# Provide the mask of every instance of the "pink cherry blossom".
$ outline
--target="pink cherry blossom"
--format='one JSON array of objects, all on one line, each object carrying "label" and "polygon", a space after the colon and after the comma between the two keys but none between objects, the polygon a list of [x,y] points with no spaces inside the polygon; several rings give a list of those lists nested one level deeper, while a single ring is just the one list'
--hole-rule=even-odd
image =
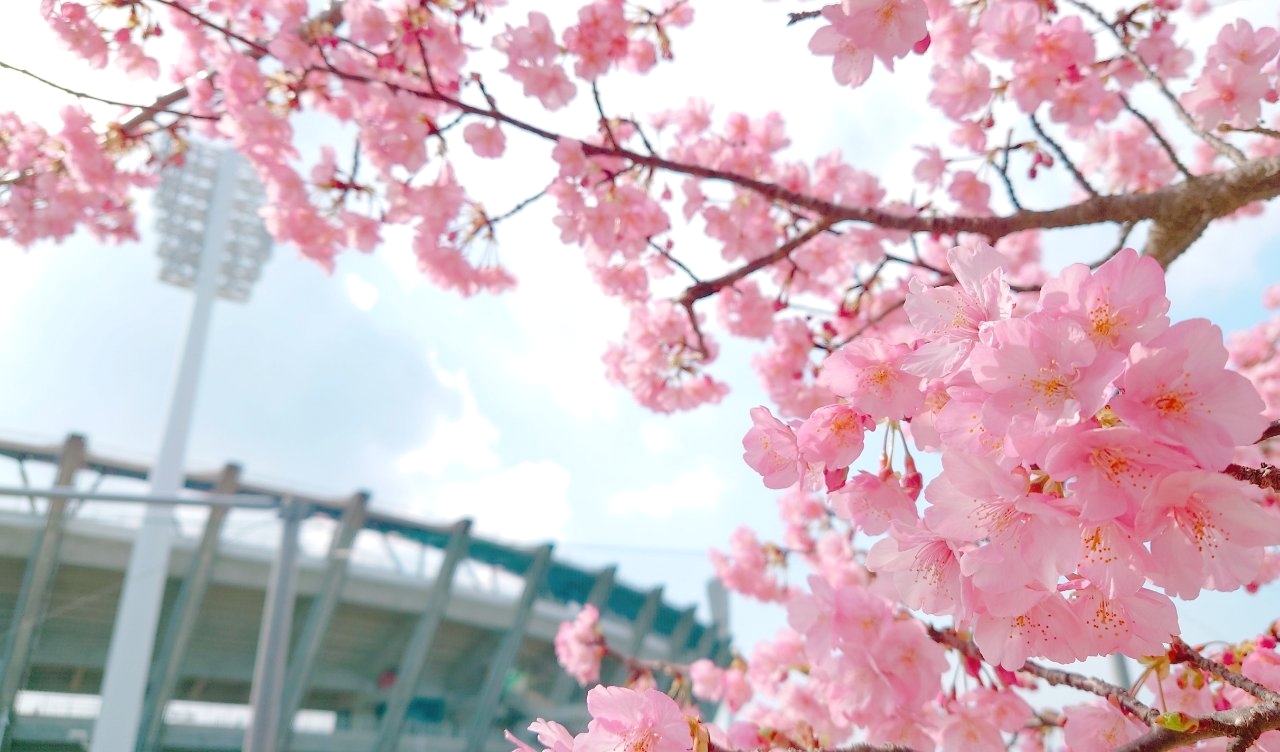
[{"label": "pink cherry blossom", "polygon": [[584,606],[574,620],[561,623],[554,640],[554,644],[557,660],[563,668],[583,686],[596,682],[599,678],[601,661],[605,653],[603,635],[599,625],[599,612],[595,606],[589,604]]},{"label": "pink cherry blossom", "polygon": [[1232,591],[1246,584],[1256,577],[1261,567],[1265,546],[1280,545],[1280,515],[1261,506],[1261,493],[1259,489],[1220,474],[1201,471],[1184,471],[1166,475],[1154,490],[1137,521],[1137,528],[1150,538],[1153,567],[1149,572],[1153,581],[1169,594],[1186,599],[1196,598],[1201,588]]},{"label": "pink cherry blossom", "polygon": [[785,488],[798,482],[801,472],[800,455],[795,431],[776,418],[764,406],[751,409],[753,426],[743,438],[744,461],[763,476],[766,487],[778,489]]},{"label": "pink cherry blossom", "polygon": [[876,426],[871,417],[847,405],[831,405],[816,410],[800,426],[795,433],[800,454],[806,462],[823,464],[831,470],[847,467],[862,454],[865,433]]},{"label": "pink cherry blossom", "polygon": [[464,138],[478,156],[486,158],[496,158],[501,157],[505,149],[505,137],[500,129],[496,124],[488,125],[481,123],[474,122],[467,125],[463,131]]},{"label": "pink cherry blossom", "polygon": [[643,750],[647,752],[693,752],[693,741],[688,720],[675,702],[664,693],[651,689],[640,692],[622,687],[597,686],[587,693],[587,707],[592,717],[587,731],[574,738],[573,752],[616,752],[620,750]]},{"label": "pink cherry blossom", "polygon": [[924,403],[919,390],[920,378],[906,372],[903,365],[911,349],[903,345],[892,345],[876,340],[864,339],[853,342],[830,356],[824,363],[819,382],[836,394],[849,400],[850,404],[876,420],[897,419],[913,415]]},{"label": "pink cherry blossom", "polygon": [[1226,368],[1227,354],[1220,329],[1202,318],[1177,323],[1148,344],[1134,344],[1129,365],[1117,383],[1121,393],[1111,401],[1111,406],[1121,419],[1151,436],[1183,448],[1207,469],[1220,470],[1230,461],[1234,447],[1250,444],[1260,436],[1267,422],[1262,413],[1262,400],[1244,377]]}]

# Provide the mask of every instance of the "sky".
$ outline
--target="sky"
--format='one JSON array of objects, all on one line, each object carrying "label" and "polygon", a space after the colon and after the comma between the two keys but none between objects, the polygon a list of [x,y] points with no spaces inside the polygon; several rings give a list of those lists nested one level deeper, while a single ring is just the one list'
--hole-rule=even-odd
[{"label": "sky", "polygon": [[[495,250],[521,281],[509,295],[462,300],[421,280],[408,249],[393,240],[373,255],[346,254],[332,274],[278,246],[247,303],[216,305],[188,453],[188,469],[213,470],[229,460],[242,462],[247,479],[337,497],[367,488],[376,507],[432,521],[475,517],[477,533],[523,544],[555,540],[558,557],[590,566],[618,562],[620,580],[642,587],[664,586],[668,601],[705,604],[708,546],[724,547],[734,526],[747,523],[769,537],[778,531],[773,498],[740,457],[750,407],[768,402],[749,366],[753,345],[725,341],[719,372],[735,389],[721,404],[670,417],[648,413],[604,379],[600,355],[625,325],[624,310],[593,290],[577,250],[560,244],[546,210],[536,207],[501,228]],[[69,432],[85,433],[94,452],[145,462],[155,457],[191,301],[190,292],[157,283],[156,238],[145,215],[141,242],[103,247],[85,235],[25,250],[0,244],[0,438],[56,443]],[[928,71],[904,62],[902,80],[878,74],[864,91],[835,90],[826,64],[803,53],[811,29],[784,27],[787,4],[726,2],[699,3],[699,23],[675,37],[678,66],[649,79],[620,76],[604,85],[605,104],[638,114],[679,105],[692,95],[713,93],[717,113],[783,111],[796,155],[814,156],[838,147],[893,186],[906,186],[916,144],[941,127],[920,98],[901,96]],[[1213,228],[1170,272],[1174,319],[1205,315],[1233,330],[1262,320],[1261,292],[1280,278],[1275,208],[1264,217]],[[86,81],[80,70],[49,51],[56,46],[35,16],[37,3],[24,3],[0,29],[0,58],[60,80]],[[1246,607],[1247,617],[1228,617],[1225,598],[1182,612],[1189,640],[1248,635],[1265,626],[1266,611]],[[546,181],[535,163],[465,164],[469,176],[495,183],[494,205],[505,206]],[[734,600],[732,628],[744,650],[785,623],[780,612]],[[1060,233],[1049,252],[1053,263],[1093,259],[1112,242],[1109,232]],[[0,84],[34,116],[46,116],[63,100],[6,74]],[[1232,4],[1233,12],[1265,9],[1261,2]],[[130,84],[88,77],[108,90]],[[1060,190],[1050,177],[1040,191]]]}]

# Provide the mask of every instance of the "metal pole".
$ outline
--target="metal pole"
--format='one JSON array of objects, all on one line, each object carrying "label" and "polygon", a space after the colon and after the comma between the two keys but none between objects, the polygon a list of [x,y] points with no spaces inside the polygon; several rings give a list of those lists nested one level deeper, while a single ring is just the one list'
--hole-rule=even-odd
[{"label": "metal pole", "polygon": [[519,650],[525,639],[527,628],[539,590],[544,582],[551,563],[552,546],[548,544],[538,548],[530,565],[525,574],[525,583],[521,597],[516,606],[513,620],[490,659],[489,669],[478,695],[475,710],[468,727],[463,748],[465,752],[479,752],[487,746],[486,740],[492,732],[491,721],[498,709],[508,671],[514,666]]},{"label": "metal pole", "polygon": [[243,752],[276,752],[277,733],[280,723],[282,697],[296,591],[297,562],[301,521],[309,511],[304,504],[290,500],[282,509],[283,522],[279,549],[273,567],[260,628],[250,696],[251,714],[242,745]]},{"label": "metal pole", "polygon": [[[166,581],[173,531],[173,510],[167,505],[149,505],[133,546],[117,611],[101,690],[102,706],[94,726],[90,752],[134,752],[149,668]],[[157,463],[151,475],[151,492],[157,496],[175,496],[181,487],[185,457],[199,376],[216,293],[226,228],[230,214],[237,163],[235,153],[228,151],[220,156],[207,213],[190,321]]]},{"label": "metal pole", "polygon": [[467,557],[470,534],[471,520],[465,518],[456,523],[444,553],[444,557],[436,573],[434,584],[407,643],[397,671],[396,681],[388,698],[377,741],[373,748],[374,752],[393,752],[398,749],[407,709],[418,688],[435,635],[442,620],[450,597],[454,574],[458,563]]},{"label": "metal pole", "polygon": [[340,596],[346,580],[351,553],[356,537],[363,525],[370,496],[368,492],[362,491],[354,495],[349,501],[330,543],[326,558],[327,566],[321,586],[311,603],[305,623],[291,654],[285,679],[278,721],[278,738],[281,746],[286,749],[292,733],[292,722],[305,697],[310,682],[315,661],[331,619],[338,606]]},{"label": "metal pole", "polygon": [[[46,525],[33,547],[13,611],[10,627],[4,638],[3,661],[0,665],[0,749],[9,750],[12,738],[13,703],[26,678],[32,648],[41,630],[52,594],[64,535],[66,499],[51,498],[48,505]],[[64,442],[55,481],[57,487],[73,487],[75,472],[84,465],[86,454],[85,438],[72,433]]]}]

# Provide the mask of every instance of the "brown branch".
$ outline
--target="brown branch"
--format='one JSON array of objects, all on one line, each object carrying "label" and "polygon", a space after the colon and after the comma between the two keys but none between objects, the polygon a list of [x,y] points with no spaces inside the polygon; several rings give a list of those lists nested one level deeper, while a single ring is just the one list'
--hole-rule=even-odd
[{"label": "brown branch", "polygon": [[[1192,745],[1202,740],[1225,737],[1234,740],[1229,749],[1244,751],[1264,732],[1280,729],[1280,697],[1266,688],[1257,687],[1268,696],[1255,705],[1222,711],[1195,718],[1193,729],[1186,731],[1176,731],[1159,725],[1160,713],[1134,698],[1127,690],[1104,681],[1038,665],[1028,661],[1020,670],[1056,684],[1083,690],[1115,702],[1138,718],[1155,727],[1139,738],[1120,746],[1113,752],[1155,752]],[[942,645],[955,649],[966,657],[981,659],[980,653],[972,641],[949,628],[941,629],[925,625],[930,638]],[[1182,640],[1174,638],[1170,657],[1184,657],[1178,647]],[[1185,659],[1194,663],[1189,654]]]},{"label": "brown branch", "polygon": [[1169,657],[1173,663],[1188,663],[1203,671],[1215,676],[1261,700],[1280,703],[1280,694],[1250,679],[1222,664],[1203,655],[1179,638],[1174,636],[1170,646]]},{"label": "brown branch", "polygon": [[1218,130],[1222,132],[1233,132],[1248,133],[1266,136],[1272,138],[1280,138],[1280,131],[1262,126],[1244,127],[1239,127],[1228,124],[1222,124],[1218,126]]},{"label": "brown branch", "polygon": [[[1124,709],[1146,723],[1154,723],[1160,713],[1138,700],[1126,689],[1096,678],[1088,677],[1064,670],[1043,666],[1027,660],[1019,670],[1042,679],[1052,685],[1070,687],[1115,701]],[[930,638],[941,645],[955,649],[966,657],[982,660],[981,653],[971,639],[960,635],[950,628],[940,629],[926,625]]]},{"label": "brown branch", "polygon": [[1275,420],[1270,423],[1268,427],[1264,431],[1258,440],[1254,442],[1256,444],[1280,436],[1280,420]]},{"label": "brown branch", "polygon": [[829,228],[832,223],[824,220],[813,225],[772,252],[719,277],[709,280],[699,282],[689,287],[677,302],[688,308],[696,301],[710,296],[744,278],[754,272],[787,258],[794,250]]},{"label": "brown branch", "polygon": [[1264,462],[1258,469],[1233,463],[1224,468],[1222,472],[1229,476],[1256,486],[1260,488],[1276,491],[1280,491],[1280,469]]},{"label": "brown branch", "polygon": [[788,13],[788,21],[787,26],[791,26],[803,21],[821,17],[821,11],[802,11]]},{"label": "brown branch", "polygon": [[1273,702],[1262,702],[1252,706],[1216,712],[1204,717],[1196,718],[1198,725],[1194,730],[1181,732],[1162,727],[1158,727],[1140,737],[1117,748],[1114,752],[1162,752],[1173,748],[1189,746],[1206,739],[1226,737],[1247,741],[1243,748],[1233,744],[1232,749],[1243,749],[1264,732],[1280,728],[1280,704]]},{"label": "brown branch", "polygon": [[1069,687],[1090,693],[1109,700],[1113,700],[1125,710],[1139,719],[1149,724],[1155,723],[1160,712],[1138,700],[1128,690],[1097,678],[1084,676],[1060,669],[1043,666],[1027,661],[1020,670],[1042,679],[1052,685]]}]

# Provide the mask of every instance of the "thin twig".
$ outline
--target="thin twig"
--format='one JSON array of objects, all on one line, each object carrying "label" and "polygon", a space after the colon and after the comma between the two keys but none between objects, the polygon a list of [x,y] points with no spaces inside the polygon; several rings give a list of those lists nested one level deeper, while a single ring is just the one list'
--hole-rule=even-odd
[{"label": "thin twig", "polygon": [[[103,104],[131,109],[141,109],[145,106],[120,101],[89,94],[54,82],[26,69],[22,68],[0,61],[0,68],[25,76],[49,87],[74,97],[97,102]],[[219,116],[200,115],[159,107],[154,103],[148,107],[151,113],[160,113],[183,117],[216,121]]]},{"label": "thin twig", "polygon": [[1245,164],[1248,160],[1245,154],[1239,149],[1200,127],[1192,116],[1171,91],[1166,84],[1142,58],[1127,45],[1121,32],[1097,10],[1081,0],[1068,0],[1071,4],[1092,17],[1110,31],[1117,41],[1124,57],[1140,69],[1148,81],[1153,83],[1174,109],[1175,113],[1188,129],[1212,146],[1217,151],[1238,166]]},{"label": "thin twig", "polygon": [[651,239],[648,242],[649,247],[658,253],[686,274],[691,279],[694,284],[699,284],[701,280],[684,262],[674,256],[668,251]]},{"label": "thin twig", "polygon": [[1133,106],[1127,98],[1122,95],[1118,95],[1123,105],[1128,112],[1141,121],[1152,135],[1160,144],[1174,166],[1186,177],[1191,177],[1192,173],[1180,160],[1172,146],[1162,134],[1153,122]]},{"label": "thin twig", "polygon": [[[1146,723],[1154,723],[1160,713],[1138,700],[1126,689],[1099,679],[1084,676],[1060,669],[1051,668],[1028,661],[1019,670],[1040,678],[1053,685],[1070,687],[1116,701],[1121,707]],[[981,653],[971,639],[960,635],[950,628],[941,629],[926,625],[930,638],[941,645],[955,649],[965,656],[981,660]]]},{"label": "thin twig", "polygon": [[1218,130],[1225,132],[1233,132],[1248,133],[1265,136],[1273,138],[1280,138],[1280,131],[1262,126],[1242,127],[1233,126],[1229,124],[1222,124],[1218,126]]},{"label": "thin twig", "polygon": [[521,200],[510,209],[502,214],[488,218],[486,223],[491,227],[496,224],[509,218],[546,195],[548,189],[544,188],[536,193]]},{"label": "thin twig", "polygon": [[1004,184],[1011,204],[1015,210],[1021,211],[1023,208],[1016,195],[1014,186],[1008,174],[1008,168],[1010,153],[1012,146],[1013,132],[1011,128],[1007,133],[1006,144],[1002,151],[1002,156],[997,166],[997,170]]},{"label": "thin twig", "polygon": [[593,80],[591,86],[591,90],[593,99],[599,119],[599,123],[607,138],[609,143],[614,149],[619,150],[622,148],[605,113],[597,81]]},{"label": "thin twig", "polygon": [[787,26],[791,26],[804,21],[819,17],[821,16],[821,10],[816,11],[812,11],[794,12],[788,13],[788,21]]},{"label": "thin twig", "polygon": [[1096,198],[1100,196],[1099,192],[1095,190],[1058,143],[1047,134],[1033,113],[1028,116],[1031,124],[1038,137],[1050,147],[1061,162],[1066,166],[1082,189],[1092,197]]},{"label": "thin twig", "polygon": [[1136,225],[1133,221],[1121,223],[1120,234],[1115,245],[1104,257],[1088,265],[1090,269],[1096,269],[1114,257],[1127,246],[1127,241],[1129,236]]}]

